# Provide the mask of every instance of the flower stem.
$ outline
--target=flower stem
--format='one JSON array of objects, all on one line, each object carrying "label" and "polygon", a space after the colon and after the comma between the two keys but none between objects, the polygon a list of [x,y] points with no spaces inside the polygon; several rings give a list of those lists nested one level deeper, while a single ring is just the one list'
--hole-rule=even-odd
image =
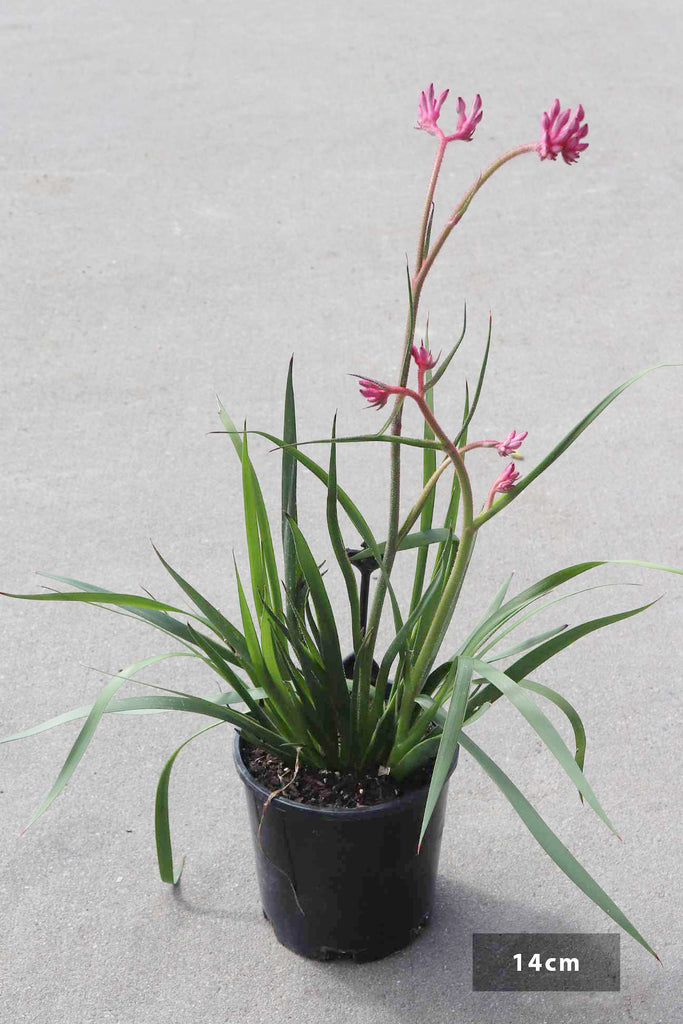
[{"label": "flower stem", "polygon": [[459,597],[472,553],[477,532],[475,527],[471,524],[462,528],[456,559],[436,610],[431,625],[416,661],[405,681],[400,707],[396,740],[389,764],[394,767],[406,752],[403,745],[410,728],[415,699],[421,691],[424,680],[431,669],[450,622]]},{"label": "flower stem", "polygon": [[[401,365],[399,386],[405,389],[410,366],[410,352],[414,337],[416,318],[423,284],[431,267],[452,230],[463,216],[477,192],[493,173],[510,160],[523,153],[537,151],[536,143],[527,144],[508,151],[486,169],[473,184],[454,211],[434,244],[426,255],[424,251],[431,206],[447,143],[441,134],[427,191],[419,234],[414,275],[410,279],[411,301],[407,319]],[[398,547],[401,461],[401,445],[395,442],[391,445],[390,466],[389,521],[383,559],[383,570],[377,584],[368,624],[371,640],[365,651],[364,674],[369,673],[390,574]],[[469,559],[463,558],[468,545],[464,543],[468,524],[472,524],[471,490],[463,462],[450,440],[446,437],[446,448],[460,477],[462,473],[467,480],[466,491],[469,497],[469,521],[465,520],[457,557],[436,614],[441,610],[456,569],[464,575]],[[402,407],[405,395],[397,395],[391,431],[395,437],[400,436],[402,428]],[[463,579],[453,584],[454,593],[453,608]],[[444,613],[447,625],[453,612],[451,608],[449,614]],[[427,637],[431,638],[436,622],[436,618]],[[469,544],[471,549],[475,533],[474,529]],[[438,436],[445,439],[440,427]],[[439,644],[434,647],[434,658]]]},{"label": "flower stem", "polygon": [[452,462],[447,456],[437,468],[424,486],[417,500],[407,515],[399,531],[398,538],[398,542],[400,543],[421,514],[423,508],[438,480],[445,470]]},{"label": "flower stem", "polygon": [[473,500],[470,480],[462,458],[458,450],[437,421],[423,395],[405,388],[406,396],[413,398],[418,405],[423,416],[444,447],[453,464],[460,485],[463,510],[462,528],[456,558],[420,653],[405,682],[399,713],[397,735],[397,750],[409,729],[414,701],[420,691],[425,677],[430,670],[453,614],[462,586],[471,555],[476,534],[473,516]]},{"label": "flower stem", "polygon": [[501,167],[515,157],[528,152],[537,152],[537,143],[530,143],[515,148],[508,151],[490,165],[477,179],[465,194],[447,222],[438,238],[422,263],[414,281],[414,290],[419,291],[429,271],[445,242],[453,229],[462,218],[474,197],[486,181]]},{"label": "flower stem", "polygon": [[[390,575],[398,546],[399,525],[401,445],[395,442],[391,445],[390,468],[389,519],[383,559],[384,571],[378,579],[368,625],[372,637],[368,651],[366,665],[369,670]],[[425,258],[424,248],[433,198],[446,147],[445,139],[440,136],[427,190],[419,234],[414,273],[410,283],[411,289],[411,302],[407,318],[399,382],[401,387],[405,387],[409,375],[411,348],[414,338],[416,317],[424,276],[416,288],[415,282],[419,275]],[[402,412],[403,396],[397,396],[394,415],[390,432],[396,437],[400,436],[402,428]]]},{"label": "flower stem", "polygon": [[415,274],[419,273],[425,257],[424,250],[428,224],[436,185],[447,143],[441,134],[439,141],[426,197],[421,224],[416,255],[415,266]]}]

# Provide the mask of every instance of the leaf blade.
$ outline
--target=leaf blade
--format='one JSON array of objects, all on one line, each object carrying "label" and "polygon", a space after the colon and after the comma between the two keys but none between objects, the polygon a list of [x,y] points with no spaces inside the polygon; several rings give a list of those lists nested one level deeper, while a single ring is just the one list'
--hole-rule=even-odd
[{"label": "leaf blade", "polygon": [[595,812],[614,834],[619,834],[605,812],[579,766],[554,726],[537,705],[517,682],[506,673],[479,659],[471,659],[472,667],[506,696],[527,721]]},{"label": "leaf blade", "polygon": [[169,816],[169,787],[171,771],[178,755],[194,738],[224,723],[218,722],[211,725],[204,727],[193,734],[178,747],[167,761],[162,771],[158,782],[155,799],[155,836],[159,871],[161,880],[176,886],[180,880],[186,858],[182,856],[177,872],[174,871]]},{"label": "leaf blade", "polygon": [[471,754],[498,787],[536,840],[555,863],[585,895],[658,960],[657,954],[614,902],[563,844],[508,776],[499,767],[463,730],[460,737],[460,745]]},{"label": "leaf blade", "polygon": [[51,789],[31,817],[21,834],[25,833],[49,807],[66,786],[87,749],[107,705],[121,685],[132,675],[151,664],[159,662],[170,656],[165,654],[152,656],[130,665],[115,675],[99,694],[84,724],[79,732]]},{"label": "leaf blade", "polygon": [[498,497],[493,506],[486,512],[480,513],[474,521],[477,528],[504,508],[520,494],[567,450],[597,417],[625,390],[644,376],[657,369],[676,365],[663,363],[649,367],[633,376],[616,388],[605,397],[552,449],[550,453],[516,484],[511,491]]}]

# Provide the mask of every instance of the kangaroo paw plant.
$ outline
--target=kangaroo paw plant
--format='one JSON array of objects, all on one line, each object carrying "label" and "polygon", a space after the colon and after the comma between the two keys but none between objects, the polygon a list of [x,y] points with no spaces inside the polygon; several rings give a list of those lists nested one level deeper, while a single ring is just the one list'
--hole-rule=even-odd
[{"label": "kangaroo paw plant", "polygon": [[[476,389],[466,391],[462,418],[448,425],[436,417],[434,395],[464,340],[466,324],[450,351],[435,358],[429,344],[428,323],[418,331],[421,295],[434,261],[488,179],[511,161],[529,154],[539,160],[575,164],[588,147],[584,108],[562,110],[557,99],[542,116],[540,139],[507,150],[478,176],[437,230],[434,199],[442,164],[451,143],[472,141],[483,114],[478,94],[470,107],[459,97],[455,127],[448,135],[438,123],[449,90],[436,95],[433,85],[420,96],[417,128],[435,138],[435,153],[418,233],[415,263],[408,271],[408,315],[396,376],[386,381],[360,376],[360,394],[377,410],[391,403],[390,416],[377,433],[339,437],[333,421],[324,465],[313,459],[298,441],[291,362],[286,386],[282,435],[237,429],[222,404],[218,413],[240,463],[249,570],[235,571],[237,622],[228,619],[156,551],[168,573],[190,601],[191,611],[142,595],[113,591],[75,579],[44,573],[67,589],[8,596],[39,601],[86,602],[143,620],[173,640],[174,650],[146,657],[111,677],[91,706],[78,708],[6,738],[4,743],[78,719],[86,719],[54,784],[28,824],[35,822],[68,783],[104,714],[178,711],[202,716],[210,722],[185,741],[227,722],[238,728],[237,768],[248,778],[247,753],[256,750],[280,766],[283,783],[274,793],[250,780],[261,802],[254,822],[256,851],[270,874],[267,886],[282,885],[279,901],[292,900],[291,913],[312,928],[326,914],[360,913],[376,884],[364,869],[385,842],[373,830],[392,801],[350,809],[311,807],[292,799],[291,781],[307,770],[326,778],[388,777],[412,804],[406,858],[424,859],[431,828],[433,860],[438,852],[437,822],[459,747],[466,751],[499,788],[541,846],[578,888],[653,955],[646,940],[549,827],[501,767],[473,740],[470,726],[501,700],[533,729],[589,807],[615,832],[584,772],[586,741],[581,717],[567,699],[535,678],[538,668],[585,635],[644,611],[648,604],[571,625],[564,624],[515,641],[510,635],[538,612],[572,594],[554,594],[560,586],[606,563],[599,559],[559,568],[511,597],[509,577],[486,602],[478,622],[453,621],[478,538],[488,524],[553,464],[614,400],[654,366],[624,381],[581,418],[533,469],[521,475],[516,460],[528,432],[512,429],[502,438],[471,439],[491,344],[491,319]],[[351,896],[338,883],[348,841],[333,831],[335,889],[319,875],[318,854],[304,871],[276,864],[266,829],[288,805],[297,811],[298,844],[307,848],[324,820],[332,831],[352,820],[363,855],[347,861]],[[391,461],[386,532],[378,537],[338,479],[337,450],[340,443],[383,444]],[[219,677],[221,694],[198,696],[146,681],[150,694],[119,696],[128,679],[139,683],[142,671],[172,657],[197,658]],[[267,439],[281,452],[282,502],[277,517],[280,550],[249,451],[251,433]],[[297,476],[305,471],[326,488],[327,550],[313,550],[297,502]],[[166,762],[158,783],[155,825],[161,879],[177,884],[182,866],[174,866],[169,829],[168,790],[173,764],[184,743]],[[405,518],[401,519],[401,462],[411,453],[422,461],[422,488]],[[335,942],[316,936],[316,956],[344,952],[374,956],[364,932],[356,948],[348,935]],[[403,557],[415,564],[411,593],[402,595],[392,583],[392,569]],[[477,495],[468,471],[468,461],[491,459],[490,483]],[[424,424],[419,437],[403,434],[405,403],[416,405]],[[328,902],[324,911],[306,905],[302,876],[311,877]],[[574,739],[571,750],[545,713],[551,704],[565,716]],[[302,952],[309,948],[274,919],[264,894],[264,908],[281,940]],[[340,637],[333,603],[344,591],[351,636]],[[413,892],[391,886],[385,873],[381,888],[393,903],[411,903]],[[429,916],[422,906],[405,926],[405,942]],[[680,573],[679,569],[634,560],[621,563]],[[321,569],[323,560],[339,569],[328,577]],[[437,517],[437,489],[445,512]],[[376,574],[372,596],[367,583]]]}]

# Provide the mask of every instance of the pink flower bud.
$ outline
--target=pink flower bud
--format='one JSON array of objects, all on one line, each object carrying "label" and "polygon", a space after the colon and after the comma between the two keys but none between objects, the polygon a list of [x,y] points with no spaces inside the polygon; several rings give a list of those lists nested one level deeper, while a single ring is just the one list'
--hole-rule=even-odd
[{"label": "pink flower bud", "polygon": [[434,85],[430,83],[429,90],[421,92],[418,108],[418,122],[416,127],[434,135],[440,134],[440,130],[436,128],[436,123],[439,117],[442,104],[448,95],[449,90],[447,89],[441,92],[437,100],[435,98]]},{"label": "pink flower bud", "polygon": [[360,379],[359,384],[361,395],[369,401],[371,407],[382,408],[386,403],[392,391],[390,387],[380,382],[367,379]]},{"label": "pink flower bud", "polygon": [[457,106],[458,112],[458,119],[455,133],[447,137],[446,141],[458,140],[470,141],[478,124],[483,117],[481,96],[477,94],[472,104],[469,115],[466,114],[466,104],[462,97],[459,97]]},{"label": "pink flower bud", "polygon": [[503,441],[496,442],[494,446],[502,457],[506,457],[510,455],[519,448],[528,435],[527,431],[517,434],[513,429],[506,437]]},{"label": "pink flower bud", "polygon": [[541,121],[542,129],[541,138],[536,147],[541,160],[549,159],[554,161],[559,154],[568,165],[577,161],[581,152],[588,148],[589,143],[581,141],[588,134],[588,124],[581,125],[585,115],[583,107],[579,105],[572,115],[570,108],[561,112],[559,99],[555,99],[549,111],[543,113]]},{"label": "pink flower bud", "polygon": [[515,470],[515,466],[512,461],[495,481],[491,489],[491,494],[509,492],[516,481],[520,476],[519,472]]},{"label": "pink flower bud", "polygon": [[439,357],[435,358],[431,352],[424,346],[424,342],[421,342],[419,351],[415,345],[411,345],[411,353],[414,360],[419,369],[424,370],[433,368],[438,361]]}]

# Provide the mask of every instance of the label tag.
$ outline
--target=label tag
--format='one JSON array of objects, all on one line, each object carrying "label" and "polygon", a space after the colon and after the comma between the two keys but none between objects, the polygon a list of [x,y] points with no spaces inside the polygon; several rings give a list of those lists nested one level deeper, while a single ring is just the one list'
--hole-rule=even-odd
[{"label": "label tag", "polygon": [[473,938],[473,991],[620,991],[620,935],[616,933],[474,933]]}]

